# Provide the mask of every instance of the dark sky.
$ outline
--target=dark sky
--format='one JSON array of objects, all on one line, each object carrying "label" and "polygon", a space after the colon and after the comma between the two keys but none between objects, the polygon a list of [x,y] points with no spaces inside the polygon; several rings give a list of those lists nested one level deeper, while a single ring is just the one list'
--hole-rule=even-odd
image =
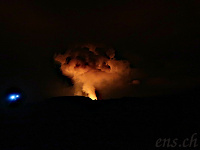
[{"label": "dark sky", "polygon": [[[190,88],[200,83],[200,73],[199,69],[200,61],[200,32],[199,28],[200,10],[200,3],[198,0],[178,1],[159,0],[149,1],[137,0],[133,1],[125,0],[122,2],[117,2],[113,0],[77,1],[50,1],[44,0],[40,2],[33,1],[1,0],[0,5],[0,85],[1,95],[9,86],[18,86],[24,90],[32,99],[42,96],[46,97],[66,95],[71,95],[71,88],[59,78],[55,71],[53,63],[53,56],[55,52],[63,51],[67,49],[70,44],[74,44],[82,42],[101,43],[109,45],[116,49],[118,57],[126,59],[138,70],[134,78],[141,79],[141,84],[137,87],[132,87],[127,90],[120,93],[119,96],[145,96],[163,94]],[[116,94],[113,90],[110,97]]]}]

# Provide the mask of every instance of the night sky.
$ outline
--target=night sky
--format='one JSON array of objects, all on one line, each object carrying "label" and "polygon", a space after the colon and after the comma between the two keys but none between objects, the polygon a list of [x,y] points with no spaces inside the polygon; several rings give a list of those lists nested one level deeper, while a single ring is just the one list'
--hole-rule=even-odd
[{"label": "night sky", "polygon": [[200,69],[199,71],[200,57],[200,26],[199,22],[200,16],[200,3],[198,0],[167,1],[162,0],[146,1],[141,0],[117,2],[113,0],[77,1],[50,1],[44,0],[40,2],[31,1],[1,0],[0,5],[0,92],[1,96],[6,89],[12,86],[20,87],[28,96],[30,101],[39,99],[39,97],[47,97],[72,95],[72,89],[67,82],[64,81],[57,72],[54,64],[53,57],[56,52],[64,52],[71,44],[82,43],[101,43],[113,47],[116,51],[116,58],[128,60],[136,71],[134,78],[140,80],[140,85],[136,86],[127,86],[127,89],[117,91],[111,91],[109,98],[116,96],[122,97],[123,96],[147,96],[165,94],[176,92],[191,88],[200,84]]}]

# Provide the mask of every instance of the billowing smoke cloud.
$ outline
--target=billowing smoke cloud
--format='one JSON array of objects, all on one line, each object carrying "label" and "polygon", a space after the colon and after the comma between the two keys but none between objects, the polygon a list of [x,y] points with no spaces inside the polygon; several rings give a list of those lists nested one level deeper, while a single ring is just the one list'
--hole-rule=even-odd
[{"label": "billowing smoke cloud", "polygon": [[74,86],[74,95],[84,96],[89,97],[94,100],[99,99],[99,93],[104,90],[109,90],[108,87],[116,87],[120,88],[121,86],[130,82],[130,78],[131,70],[129,62],[124,60],[115,60],[115,50],[111,48],[100,48],[94,45],[87,44],[89,45],[83,45],[67,50],[65,54],[56,54],[54,59],[61,64],[61,68],[62,74],[72,79]]}]

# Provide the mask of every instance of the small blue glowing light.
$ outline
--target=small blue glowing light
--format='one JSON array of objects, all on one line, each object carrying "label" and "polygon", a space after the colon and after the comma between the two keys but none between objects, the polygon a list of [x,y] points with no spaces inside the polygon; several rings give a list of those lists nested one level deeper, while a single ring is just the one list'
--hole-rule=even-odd
[{"label": "small blue glowing light", "polygon": [[8,99],[11,101],[15,101],[19,99],[20,97],[20,95],[18,94],[12,94],[10,95],[9,95]]},{"label": "small blue glowing light", "polygon": [[10,96],[10,99],[15,99],[15,96]]}]

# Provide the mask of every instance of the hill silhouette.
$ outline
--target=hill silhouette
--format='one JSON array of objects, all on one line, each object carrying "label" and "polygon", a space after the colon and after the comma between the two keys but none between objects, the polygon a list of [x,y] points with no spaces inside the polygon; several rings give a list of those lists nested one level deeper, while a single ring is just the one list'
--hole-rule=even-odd
[{"label": "hill silhouette", "polygon": [[198,103],[200,99],[199,92],[199,88],[189,91],[172,95],[145,98],[123,97],[125,98],[116,99],[93,101],[85,97],[56,97],[48,99],[42,102],[24,105],[18,108],[14,108],[8,113],[1,113],[2,122],[1,125],[1,149],[55,149],[116,149],[158,149],[155,145],[157,139],[162,138],[180,138],[178,139],[190,138],[193,133],[198,133],[199,127],[199,107]]}]

